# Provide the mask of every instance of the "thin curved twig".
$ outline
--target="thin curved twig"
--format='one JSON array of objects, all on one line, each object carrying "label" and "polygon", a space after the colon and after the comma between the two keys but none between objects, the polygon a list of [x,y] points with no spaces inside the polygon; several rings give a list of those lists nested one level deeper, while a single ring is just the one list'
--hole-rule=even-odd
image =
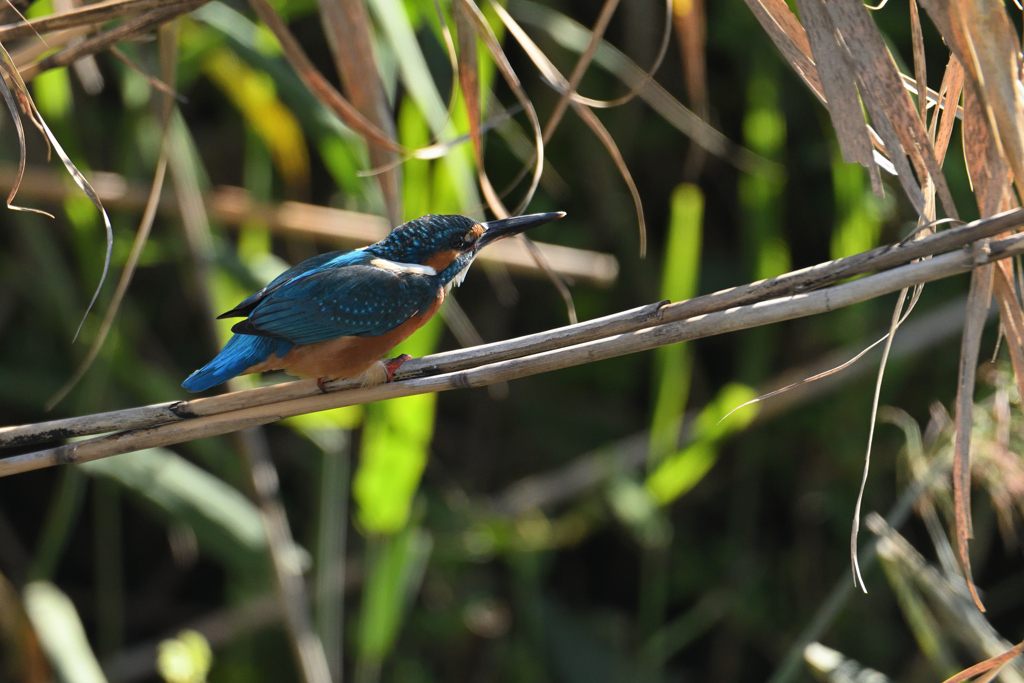
[{"label": "thin curved twig", "polygon": [[[619,150],[608,132],[593,113],[583,105],[573,101],[572,105],[574,110],[591,129],[606,148],[624,181],[629,189],[636,208],[640,241],[640,257],[644,257],[646,253],[646,228],[642,202],[637,187]],[[494,0],[490,0],[493,8],[530,57],[546,81],[559,92],[571,92],[570,84],[547,57],[505,9]]]},{"label": "thin curved twig", "polygon": [[[149,195],[137,233],[117,287],[95,337],[87,354],[73,375],[65,383],[45,404],[44,409],[47,413],[64,399],[68,394],[81,380],[97,358],[107,338],[124,297],[131,282],[154,223],[164,184],[169,155],[169,136],[171,116],[175,99],[174,92],[161,90],[164,95],[161,146],[156,168]],[[174,64],[165,65],[164,79],[174,81],[176,70],[176,56],[170,59]],[[166,24],[162,30],[174,24]],[[176,42],[173,49],[177,49]]]}]

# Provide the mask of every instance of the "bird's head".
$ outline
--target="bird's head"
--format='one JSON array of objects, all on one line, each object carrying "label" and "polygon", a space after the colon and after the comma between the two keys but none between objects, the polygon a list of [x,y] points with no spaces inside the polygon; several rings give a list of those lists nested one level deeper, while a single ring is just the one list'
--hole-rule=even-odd
[{"label": "bird's head", "polygon": [[491,243],[563,217],[564,211],[515,217],[481,223],[462,215],[427,215],[396,227],[385,239],[367,248],[380,256],[395,262],[420,265],[429,267],[439,274],[451,272],[446,282],[470,265],[480,249]]}]

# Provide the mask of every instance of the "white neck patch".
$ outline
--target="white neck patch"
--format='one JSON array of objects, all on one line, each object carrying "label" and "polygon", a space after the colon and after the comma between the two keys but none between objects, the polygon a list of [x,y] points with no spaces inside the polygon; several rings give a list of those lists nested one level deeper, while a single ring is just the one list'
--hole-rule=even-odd
[{"label": "white neck patch", "polygon": [[435,269],[429,266],[396,262],[378,257],[371,260],[370,264],[374,266],[395,272],[409,274],[415,274],[427,276],[433,276],[437,274]]},{"label": "white neck patch", "polygon": [[456,274],[454,278],[443,288],[446,295],[449,292],[454,288],[460,286],[464,280],[475,258],[475,255],[466,266]]}]

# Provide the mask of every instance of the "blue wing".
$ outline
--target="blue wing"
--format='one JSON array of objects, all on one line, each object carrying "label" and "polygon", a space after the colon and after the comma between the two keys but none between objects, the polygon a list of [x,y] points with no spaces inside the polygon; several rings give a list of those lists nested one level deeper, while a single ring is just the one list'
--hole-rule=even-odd
[{"label": "blue wing", "polygon": [[218,319],[234,317],[246,317],[267,297],[285,284],[295,280],[325,269],[369,261],[373,255],[361,250],[347,252],[337,251],[315,256],[300,263],[285,271],[262,289],[247,298],[231,310],[219,315]]},{"label": "blue wing", "polygon": [[238,333],[285,339],[297,344],[309,344],[346,336],[377,336],[388,332],[429,307],[437,298],[439,286],[432,278],[421,274],[396,271],[362,264],[319,270],[291,280],[279,286],[256,305],[249,318],[236,324],[231,330]]}]

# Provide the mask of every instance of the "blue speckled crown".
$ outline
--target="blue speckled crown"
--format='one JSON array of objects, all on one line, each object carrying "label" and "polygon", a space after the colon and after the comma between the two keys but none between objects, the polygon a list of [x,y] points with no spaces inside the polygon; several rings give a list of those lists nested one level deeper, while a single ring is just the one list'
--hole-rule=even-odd
[{"label": "blue speckled crown", "polygon": [[439,251],[448,249],[453,238],[464,235],[477,221],[461,215],[427,215],[398,226],[383,240],[367,248],[381,257],[398,262],[421,264]]}]

